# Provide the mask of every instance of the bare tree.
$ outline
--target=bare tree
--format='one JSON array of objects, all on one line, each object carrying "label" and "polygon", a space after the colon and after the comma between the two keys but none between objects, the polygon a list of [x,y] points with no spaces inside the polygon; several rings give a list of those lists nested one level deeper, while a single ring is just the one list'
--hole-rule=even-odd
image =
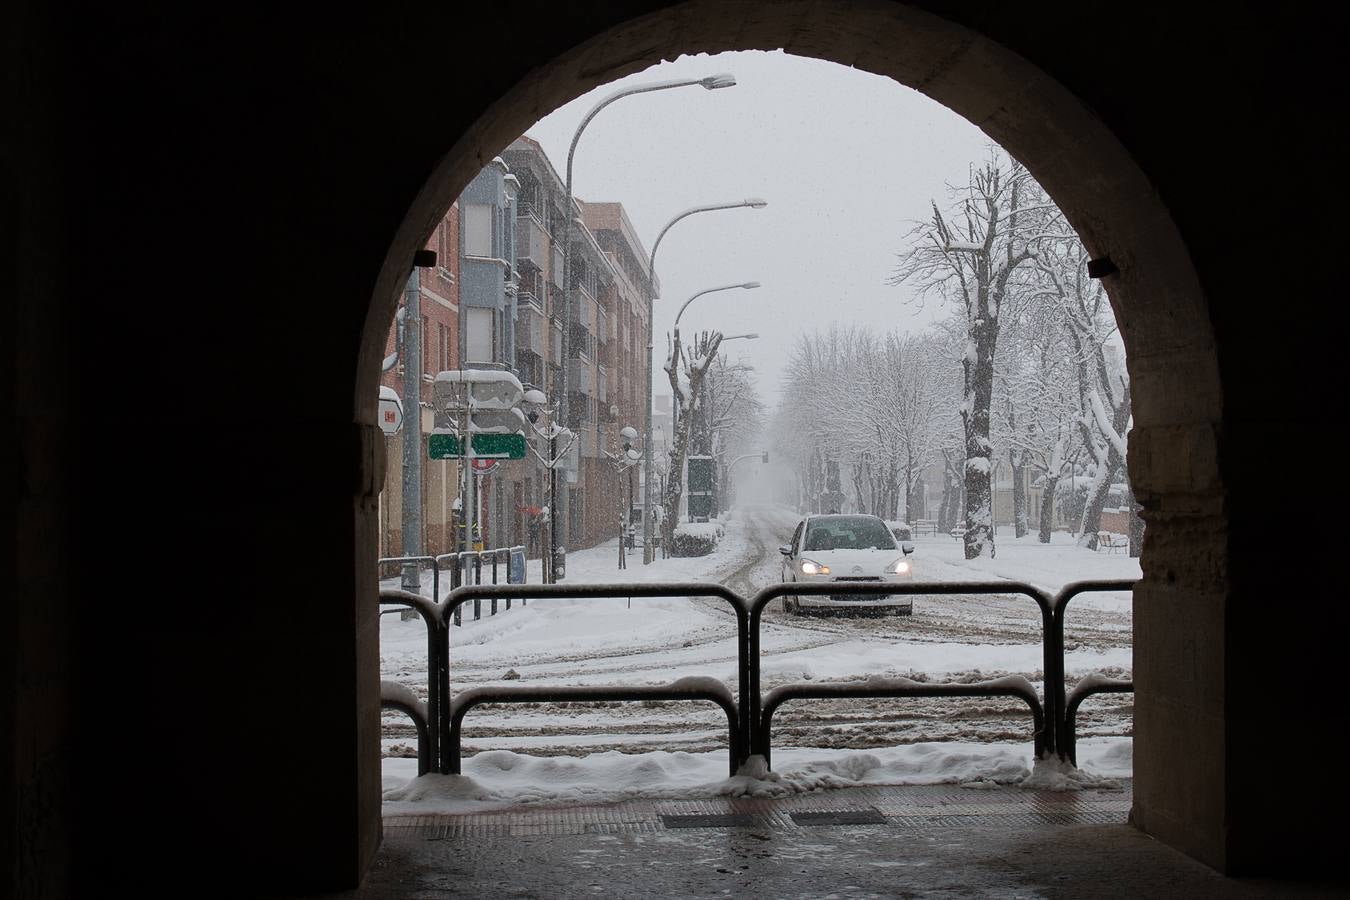
[{"label": "bare tree", "polygon": [[1013,274],[1036,257],[1040,225],[1057,212],[1051,204],[1023,202],[1032,179],[1018,163],[995,151],[981,167],[972,169],[968,185],[958,190],[954,205],[946,214],[933,202],[931,220],[910,232],[911,248],[902,253],[891,284],[915,283],[920,297],[933,292],[957,304],[965,314],[966,344],[963,360],[963,394],[961,409],[965,441],[965,557],[970,558],[993,555],[990,427],[995,358],[1001,322]]},{"label": "bare tree", "polygon": [[664,367],[671,385],[673,410],[676,418],[672,439],[667,472],[662,523],[662,543],[667,548],[673,547],[675,529],[678,522],[680,501],[684,491],[683,471],[707,373],[717,355],[723,336],[718,332],[705,332],[698,335],[688,351],[682,350],[678,328],[668,339],[668,356]]},{"label": "bare tree", "polygon": [[[1132,423],[1130,411],[1130,385],[1124,372],[1113,366],[1107,357],[1107,346],[1116,326],[1102,286],[1087,276],[1087,250],[1071,235],[1047,243],[1035,266],[1047,293],[1056,300],[1077,372],[1080,413],[1077,424],[1082,446],[1094,463],[1089,490],[1080,525],[1079,543],[1095,550],[1102,511],[1115,478],[1124,476],[1128,434]],[[1132,540],[1132,554],[1139,550]]]}]

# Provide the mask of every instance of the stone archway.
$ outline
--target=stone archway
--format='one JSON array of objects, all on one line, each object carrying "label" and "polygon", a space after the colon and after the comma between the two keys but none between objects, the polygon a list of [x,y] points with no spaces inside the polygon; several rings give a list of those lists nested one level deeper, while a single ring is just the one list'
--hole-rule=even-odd
[{"label": "stone archway", "polygon": [[856,66],[917,89],[969,119],[1024,163],[1055,199],[1095,257],[1110,257],[1119,271],[1105,281],[1126,346],[1135,403],[1129,471],[1149,527],[1142,563],[1145,578],[1135,596],[1136,661],[1135,824],[1219,868],[1228,867],[1224,699],[1227,538],[1218,439],[1223,397],[1209,311],[1186,245],[1148,177],[1103,122],[1047,73],[985,36],[925,12],[884,2],[719,3],[695,0],[612,27],[538,69],[503,96],[465,133],[428,177],[389,247],[366,323],[354,399],[358,421],[373,424],[379,356],[414,249],[482,165],[541,116],[593,87],[683,53],[782,48],[790,53]]}]

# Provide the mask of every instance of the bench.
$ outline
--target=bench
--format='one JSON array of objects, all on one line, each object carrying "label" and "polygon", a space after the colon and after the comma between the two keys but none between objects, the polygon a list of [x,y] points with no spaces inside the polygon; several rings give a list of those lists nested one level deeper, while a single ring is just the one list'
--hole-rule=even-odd
[{"label": "bench", "polygon": [[1127,536],[1105,531],[1098,531],[1098,537],[1097,550],[1100,552],[1104,550],[1109,553],[1124,549],[1128,549],[1129,545],[1129,540]]},{"label": "bench", "polygon": [[956,525],[950,530],[949,534],[956,540],[962,540],[968,529],[962,525]]},{"label": "bench", "polygon": [[919,519],[914,524],[914,532],[915,536],[936,536],[938,532],[938,524],[937,520],[929,519]]}]

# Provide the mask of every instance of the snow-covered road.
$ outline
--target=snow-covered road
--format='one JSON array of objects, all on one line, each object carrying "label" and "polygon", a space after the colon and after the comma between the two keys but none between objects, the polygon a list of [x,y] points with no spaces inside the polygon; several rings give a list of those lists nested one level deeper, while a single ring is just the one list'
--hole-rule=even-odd
[{"label": "snow-covered road", "polygon": [[[452,690],[495,684],[632,684],[669,682],[685,676],[712,675],[735,689],[735,623],[725,604],[712,598],[537,601],[453,630],[451,651]],[[770,607],[762,631],[763,687],[799,680],[844,680],[875,675],[904,675],[932,680],[978,680],[1011,673],[1041,680],[1040,615],[1031,600],[1015,595],[917,596],[913,617],[800,619]],[[466,719],[464,753],[494,750],[573,756],[602,751],[713,751],[725,746],[725,721],[720,711],[698,704],[651,702],[640,704],[544,704],[478,708]],[[876,702],[846,700],[789,704],[775,718],[775,746],[876,748],[930,741],[1022,741],[1030,731],[1024,707],[1012,700],[930,699]],[[726,524],[726,537],[711,557],[671,559],[618,571],[614,545],[569,554],[569,583],[712,580],[747,595],[780,579],[779,545],[786,543],[798,516],[777,506],[738,510]],[[916,579],[945,582],[1003,577],[1026,579],[1049,589],[1084,577],[1138,578],[1137,560],[1087,552],[1067,543],[1001,540],[998,560],[963,561],[960,544],[944,537],[917,541]],[[1095,670],[1121,676],[1131,669],[1129,596],[1099,595],[1076,600],[1067,621],[1068,669],[1071,679]],[[401,621],[397,615],[381,619],[382,675],[426,694],[425,638],[419,621]],[[1132,702],[1128,694],[1097,697],[1080,713],[1079,735],[1129,734]],[[406,756],[414,750],[411,729],[395,714],[386,717],[385,753]]]}]

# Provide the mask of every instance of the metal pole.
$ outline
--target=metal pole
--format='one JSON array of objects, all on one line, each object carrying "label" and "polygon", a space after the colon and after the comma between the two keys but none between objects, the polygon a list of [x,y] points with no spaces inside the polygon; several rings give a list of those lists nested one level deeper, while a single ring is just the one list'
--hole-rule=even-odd
[{"label": "metal pole", "polygon": [[[408,557],[422,556],[422,443],[420,398],[422,376],[420,293],[420,278],[418,268],[414,266],[407,282],[403,323],[403,357],[404,365],[403,394],[406,413],[404,417],[402,459],[402,534],[403,556]],[[420,593],[420,569],[417,563],[404,564],[402,575],[402,589],[414,593]]]},{"label": "metal pole", "polygon": [[[557,491],[556,479],[557,475],[557,458],[556,431],[551,429],[549,444],[549,473],[550,513],[547,548],[547,556],[544,561],[543,571],[545,584],[556,583],[556,574],[554,570],[554,555],[558,534],[555,523],[557,515],[556,499]],[[551,423],[555,428],[557,423]]]},{"label": "metal pole", "polygon": [[[735,78],[728,74],[720,74],[697,79],[686,79],[649,83],[620,89],[604,98],[587,113],[576,129],[569,147],[566,164],[563,236],[563,271],[564,325],[562,338],[561,415],[563,427],[570,427],[567,365],[570,360],[571,299],[570,272],[570,236],[573,211],[572,206],[573,164],[575,151],[584,129],[602,109],[623,97],[674,88],[697,85],[712,90],[735,86]],[[555,541],[558,535],[557,510],[557,484],[555,476],[551,481],[551,528]],[[648,378],[650,382],[650,348],[651,340],[649,303],[648,360]]]}]

